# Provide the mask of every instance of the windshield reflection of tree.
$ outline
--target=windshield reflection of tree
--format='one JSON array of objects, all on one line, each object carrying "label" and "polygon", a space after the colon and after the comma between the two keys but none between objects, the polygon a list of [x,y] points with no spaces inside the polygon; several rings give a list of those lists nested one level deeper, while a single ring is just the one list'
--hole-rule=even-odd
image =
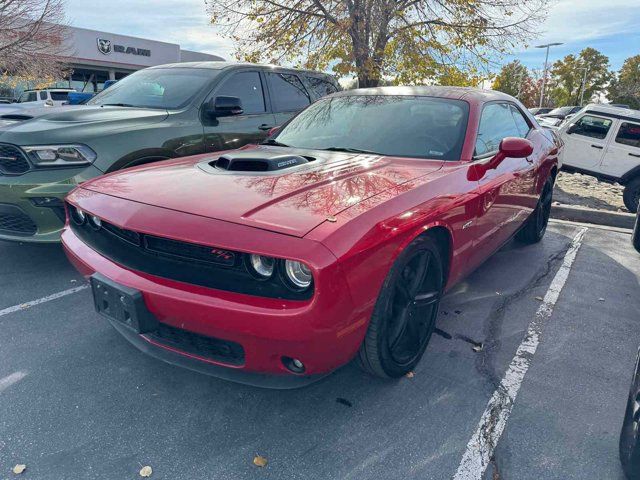
[{"label": "windshield reflection of tree", "polygon": [[282,130],[276,140],[294,147],[318,149],[337,148],[350,148],[376,152],[384,155],[453,160],[459,158],[466,119],[464,108],[454,101],[423,97],[380,95],[364,95],[360,96],[342,96],[320,101],[304,111]]}]

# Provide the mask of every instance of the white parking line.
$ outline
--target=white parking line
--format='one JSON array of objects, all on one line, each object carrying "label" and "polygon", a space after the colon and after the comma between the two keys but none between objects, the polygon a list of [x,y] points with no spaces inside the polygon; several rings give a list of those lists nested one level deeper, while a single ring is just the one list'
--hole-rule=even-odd
[{"label": "white parking line", "polygon": [[554,307],[565,284],[587,228],[581,228],[573,239],[570,247],[564,257],[563,262],[552,281],[545,295],[543,300],[527,330],[526,334],[499,385],[489,401],[476,429],[467,446],[453,480],[480,480],[486,469],[512,410],[517,395],[524,378],[531,364],[533,357],[536,352],[544,325],[553,312]]},{"label": "white parking line", "polygon": [[45,303],[89,288],[89,284],[76,287],[72,288],[49,295],[36,300],[13,306],[0,310],[0,317],[17,311],[21,311],[43,303]]}]

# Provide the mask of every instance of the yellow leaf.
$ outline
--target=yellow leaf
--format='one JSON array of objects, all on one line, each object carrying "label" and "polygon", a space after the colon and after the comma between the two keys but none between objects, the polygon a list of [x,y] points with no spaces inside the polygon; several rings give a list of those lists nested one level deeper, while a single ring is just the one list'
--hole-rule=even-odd
[{"label": "yellow leaf", "polygon": [[151,476],[153,472],[151,467],[149,466],[143,466],[139,473],[141,477],[149,477]]},{"label": "yellow leaf", "polygon": [[22,464],[18,464],[14,466],[12,470],[14,474],[20,474],[24,472],[26,468],[26,465]]},{"label": "yellow leaf", "polygon": [[258,466],[259,467],[264,467],[266,466],[268,462],[266,458],[259,455],[256,455],[253,460],[254,465]]}]

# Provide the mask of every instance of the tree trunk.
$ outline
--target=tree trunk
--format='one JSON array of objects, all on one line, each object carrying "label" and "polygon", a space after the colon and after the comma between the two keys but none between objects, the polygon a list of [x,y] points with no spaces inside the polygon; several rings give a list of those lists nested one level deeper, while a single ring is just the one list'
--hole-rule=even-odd
[{"label": "tree trunk", "polygon": [[366,73],[358,73],[358,88],[364,88],[375,87],[379,86],[380,78],[374,78]]}]

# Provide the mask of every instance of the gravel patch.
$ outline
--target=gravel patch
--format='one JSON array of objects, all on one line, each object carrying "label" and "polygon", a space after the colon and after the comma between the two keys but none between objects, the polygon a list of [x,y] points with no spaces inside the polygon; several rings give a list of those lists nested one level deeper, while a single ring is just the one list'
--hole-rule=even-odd
[{"label": "gravel patch", "polygon": [[611,184],[599,181],[595,178],[590,176],[577,173],[572,173],[560,172],[556,180],[554,191],[554,201],[561,204],[582,206],[591,208],[623,212],[629,212],[624,205],[622,196],[624,188],[618,184]]}]

